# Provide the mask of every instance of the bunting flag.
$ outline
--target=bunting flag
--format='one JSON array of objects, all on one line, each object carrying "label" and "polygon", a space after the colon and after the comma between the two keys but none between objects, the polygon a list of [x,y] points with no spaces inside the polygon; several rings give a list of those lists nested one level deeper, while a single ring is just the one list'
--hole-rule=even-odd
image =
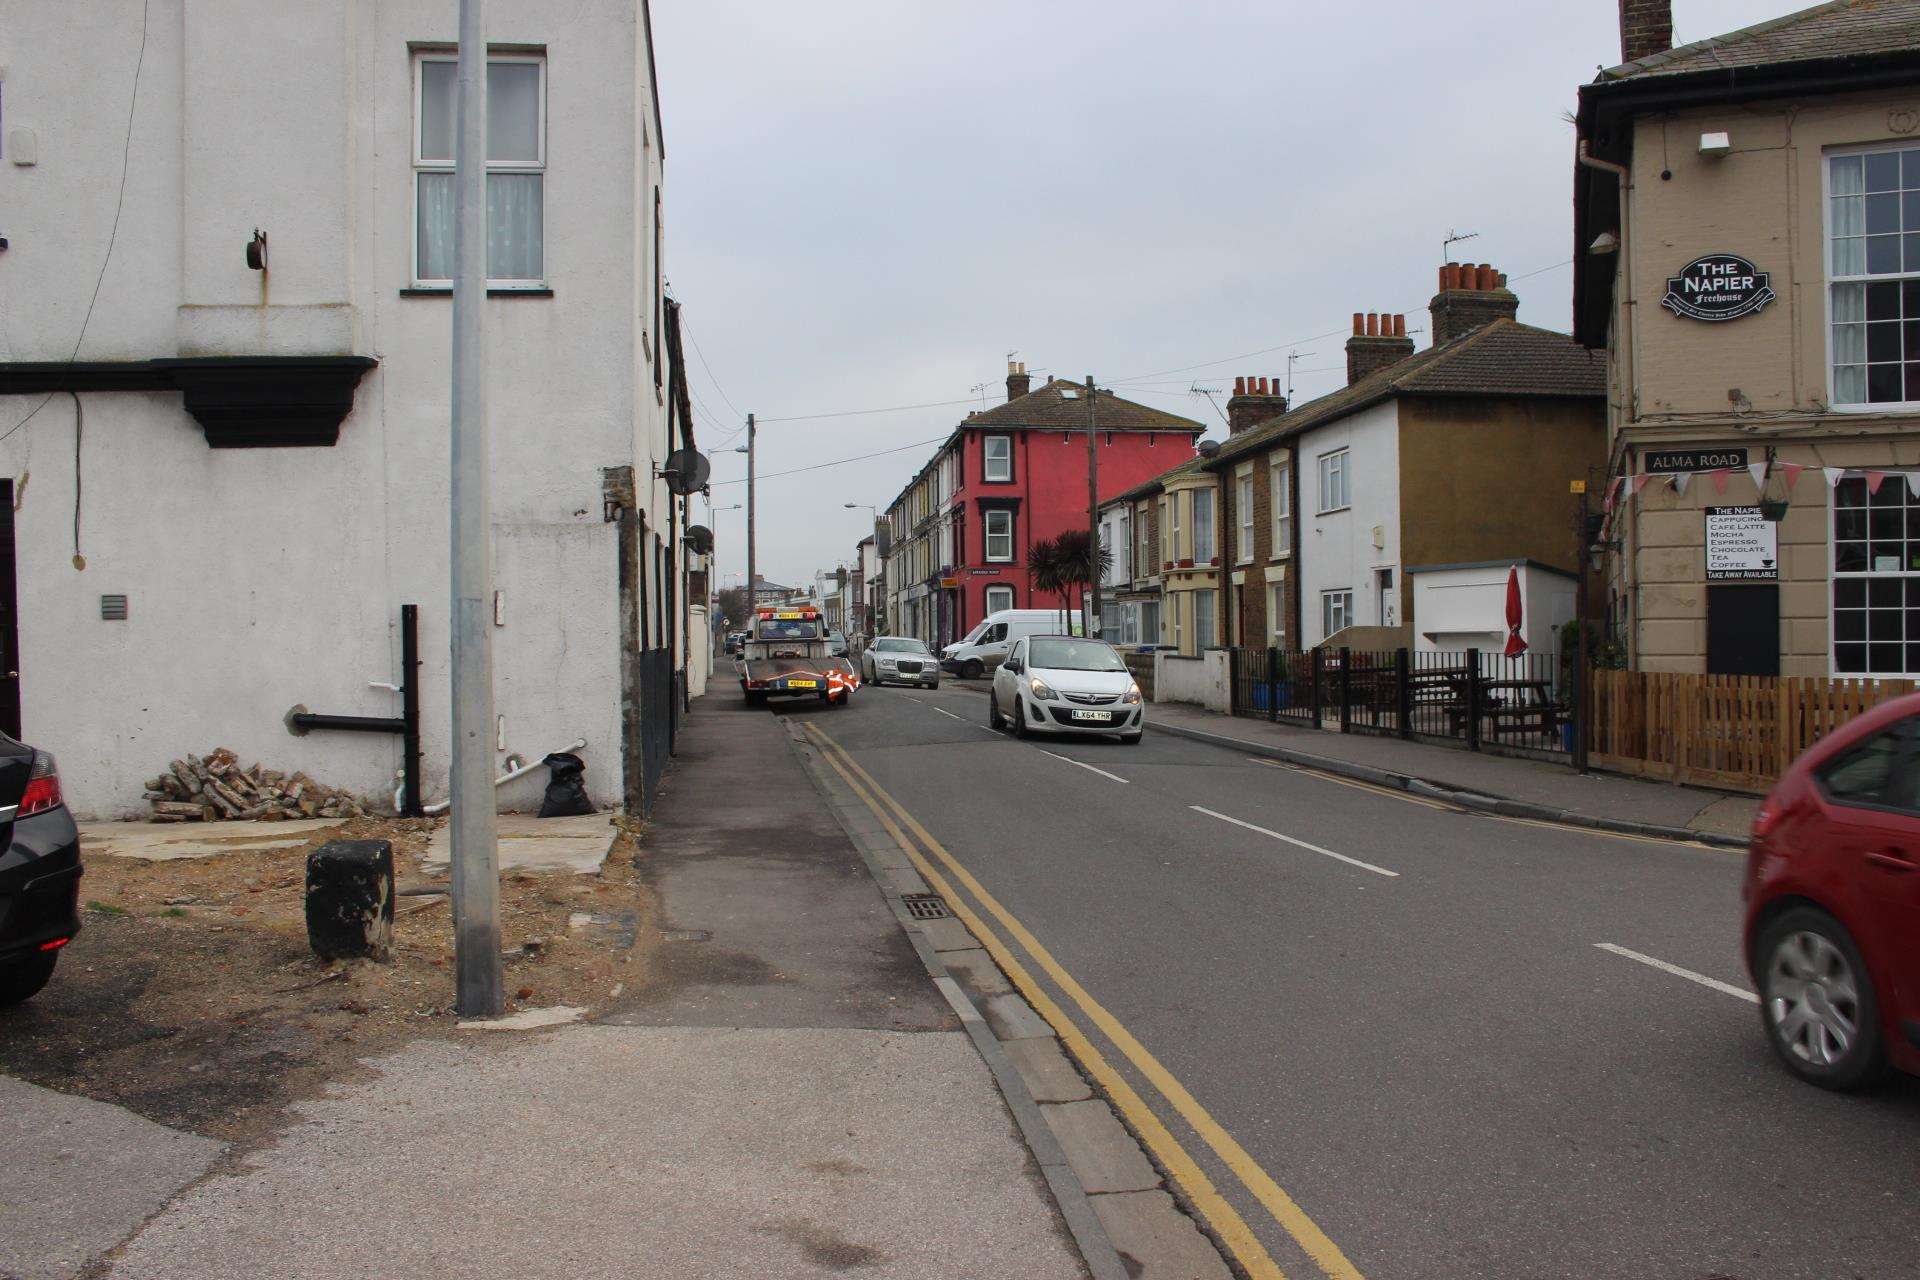
[{"label": "bunting flag", "polygon": [[1614,509],[1624,483],[1625,477],[1615,477],[1608,485],[1604,501],[1604,510],[1610,512]]},{"label": "bunting flag", "polygon": [[1865,472],[1867,492],[1871,495],[1876,494],[1880,487],[1887,477],[1887,473],[1882,471],[1870,470]]},{"label": "bunting flag", "polygon": [[1710,475],[1716,493],[1724,495],[1727,489],[1730,469],[1726,468],[1720,468],[1712,471]]},{"label": "bunting flag", "polygon": [[1752,463],[1748,465],[1747,469],[1751,475],[1758,489],[1764,490],[1769,472],[1770,463],[1763,461],[1756,463]]},{"label": "bunting flag", "polygon": [[1823,467],[1822,469],[1830,488],[1837,487],[1844,475],[1844,469],[1835,467]]},{"label": "bunting flag", "polygon": [[1784,474],[1786,488],[1790,494],[1799,476],[1806,468],[1803,464],[1787,463],[1780,463],[1779,465]]},{"label": "bunting flag", "polygon": [[1910,493],[1914,498],[1920,498],[1920,472],[1909,471],[1905,473],[1906,478]]},{"label": "bunting flag", "polygon": [[1692,477],[1690,473],[1678,472],[1670,476],[1669,485],[1678,493],[1684,496]]},{"label": "bunting flag", "polygon": [[1651,480],[1653,476],[1644,473],[1633,476],[1631,488],[1634,495],[1638,495],[1641,491]]}]

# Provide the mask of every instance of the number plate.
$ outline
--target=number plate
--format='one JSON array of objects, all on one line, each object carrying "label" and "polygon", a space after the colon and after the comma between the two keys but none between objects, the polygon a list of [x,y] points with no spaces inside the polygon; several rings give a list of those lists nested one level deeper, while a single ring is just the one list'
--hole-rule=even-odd
[{"label": "number plate", "polygon": [[1076,721],[1111,722],[1113,715],[1112,711],[1100,710],[1081,710],[1077,709],[1072,712],[1072,719]]},{"label": "number plate", "polygon": [[792,688],[799,688],[812,689],[818,687],[818,682],[810,679],[792,679],[787,682],[787,687]]}]

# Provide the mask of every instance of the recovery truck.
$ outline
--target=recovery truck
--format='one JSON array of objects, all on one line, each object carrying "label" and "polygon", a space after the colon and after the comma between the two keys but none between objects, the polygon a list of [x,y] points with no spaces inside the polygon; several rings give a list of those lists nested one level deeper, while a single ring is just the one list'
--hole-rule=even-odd
[{"label": "recovery truck", "polygon": [[761,607],[755,610],[754,625],[745,643],[739,665],[742,689],[749,705],[765,705],[771,697],[814,697],[833,706],[844,705],[860,681],[856,671],[846,658],[830,656],[826,625],[817,609],[805,607]]}]

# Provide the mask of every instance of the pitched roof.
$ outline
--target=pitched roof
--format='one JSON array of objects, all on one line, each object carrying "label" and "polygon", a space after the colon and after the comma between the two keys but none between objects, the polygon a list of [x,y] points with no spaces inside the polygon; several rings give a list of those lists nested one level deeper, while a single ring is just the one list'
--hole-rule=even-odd
[{"label": "pitched roof", "polygon": [[[1087,403],[1085,386],[1064,381],[1050,381],[1035,390],[993,408],[970,415],[960,426],[967,428],[997,426],[1063,430],[1084,430],[1087,425]],[[1100,431],[1151,431],[1200,433],[1205,430],[1203,423],[1121,398],[1108,389],[1096,389],[1095,424]]]},{"label": "pitched roof", "polygon": [[1271,442],[1400,395],[1512,397],[1604,397],[1606,393],[1606,356],[1579,345],[1568,335],[1501,318],[1437,347],[1431,347],[1229,439],[1210,462],[1214,465],[1252,453]]},{"label": "pitched roof", "polygon": [[1601,71],[1601,81],[1780,65],[1786,63],[1910,51],[1920,46],[1920,0],[1833,0],[1827,3],[1724,34],[1684,45]]}]

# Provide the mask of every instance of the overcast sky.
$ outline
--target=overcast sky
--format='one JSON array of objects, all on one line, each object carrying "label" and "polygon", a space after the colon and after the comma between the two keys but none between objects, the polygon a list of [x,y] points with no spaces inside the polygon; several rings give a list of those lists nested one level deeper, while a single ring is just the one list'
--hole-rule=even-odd
[{"label": "overcast sky", "polygon": [[[1508,271],[1527,323],[1570,328],[1571,112],[1578,84],[1619,59],[1615,0],[1471,0],[1335,5],[1219,0],[1148,4],[1138,0],[936,3],[932,0],[653,0],[667,154],[667,272],[699,353],[689,352],[701,447],[712,454],[716,507],[744,501],[745,461],[729,434],[758,414],[759,572],[787,584],[850,559],[869,516],[842,503],[888,504],[968,407],[1001,402],[1008,350],[1041,376],[1093,377],[1131,398],[1225,428],[1195,385],[1229,389],[1235,374],[1282,375],[1296,346],[1295,404],[1338,387],[1345,377],[1342,340],[1353,310],[1405,311],[1421,345],[1445,235],[1478,232],[1450,255]],[[1675,0],[1676,41],[1699,39],[1805,7],[1790,0]],[[721,577],[745,568],[744,511],[715,511]],[[964,402],[895,412],[778,421],[930,402]],[[803,474],[777,473],[890,449],[894,452]]]}]

